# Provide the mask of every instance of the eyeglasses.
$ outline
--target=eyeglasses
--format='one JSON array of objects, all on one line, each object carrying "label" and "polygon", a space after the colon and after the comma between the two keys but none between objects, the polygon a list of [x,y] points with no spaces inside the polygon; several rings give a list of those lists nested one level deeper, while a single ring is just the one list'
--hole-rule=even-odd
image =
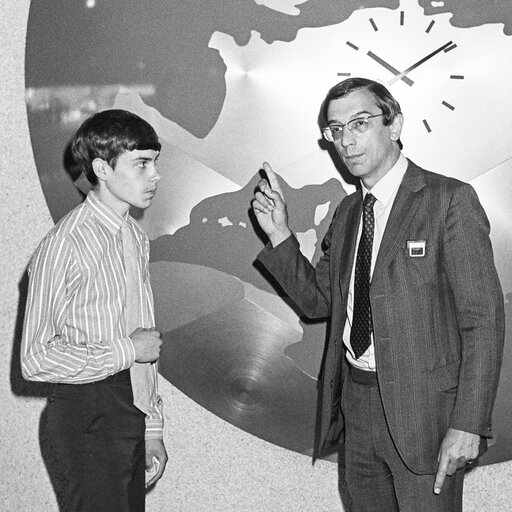
[{"label": "eyeglasses", "polygon": [[323,135],[326,140],[330,142],[336,141],[342,138],[343,132],[343,128],[346,127],[350,130],[351,133],[358,135],[365,133],[368,129],[369,125],[369,119],[386,115],[382,113],[374,115],[356,118],[352,120],[345,124],[334,124],[327,127],[323,128]]}]

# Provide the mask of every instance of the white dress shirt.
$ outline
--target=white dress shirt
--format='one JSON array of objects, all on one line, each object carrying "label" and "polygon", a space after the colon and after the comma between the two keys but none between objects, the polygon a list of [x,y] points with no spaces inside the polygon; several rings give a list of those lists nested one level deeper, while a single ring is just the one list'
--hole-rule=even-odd
[{"label": "white dress shirt", "polygon": [[[375,219],[370,276],[372,276],[377,256],[387,223],[397,192],[407,168],[408,163],[406,158],[401,154],[393,167],[375,184],[371,190],[372,195],[377,199],[374,205],[374,217]],[[350,281],[347,308],[347,318],[343,334],[343,341],[347,348],[347,358],[350,364],[360,369],[368,371],[375,371],[376,369],[373,332],[372,334],[370,347],[357,360],[350,344],[350,334],[353,316],[354,296],[354,282],[356,258],[355,256]],[[360,222],[357,238],[356,253],[362,230],[362,222]],[[369,191],[362,184],[362,189],[363,199]]]}]

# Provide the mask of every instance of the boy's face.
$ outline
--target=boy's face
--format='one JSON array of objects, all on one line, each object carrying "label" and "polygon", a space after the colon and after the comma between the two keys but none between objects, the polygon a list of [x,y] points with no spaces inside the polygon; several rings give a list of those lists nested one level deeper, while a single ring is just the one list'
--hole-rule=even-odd
[{"label": "boy's face", "polygon": [[156,162],[160,152],[150,150],[135,150],[123,153],[118,158],[114,168],[100,158],[93,161],[99,181],[98,191],[101,200],[123,216],[131,206],[144,209],[150,206],[157,190],[157,185],[161,178],[156,168]]}]

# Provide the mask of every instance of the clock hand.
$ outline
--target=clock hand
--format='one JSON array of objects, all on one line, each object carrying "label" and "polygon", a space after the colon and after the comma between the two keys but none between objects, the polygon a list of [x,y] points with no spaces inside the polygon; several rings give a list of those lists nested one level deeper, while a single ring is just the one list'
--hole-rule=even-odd
[{"label": "clock hand", "polygon": [[399,76],[405,74],[401,72],[389,64],[381,58],[369,50],[366,54],[386,69],[392,73],[397,77],[393,79],[393,82],[398,80],[402,80],[410,86],[412,86],[414,82],[409,78],[405,76]]},{"label": "clock hand", "polygon": [[433,52],[418,61],[404,71],[396,74],[395,78],[388,82],[388,85],[391,85],[397,81],[405,78],[407,74],[421,65],[433,57],[453,44],[454,42],[450,41]]}]

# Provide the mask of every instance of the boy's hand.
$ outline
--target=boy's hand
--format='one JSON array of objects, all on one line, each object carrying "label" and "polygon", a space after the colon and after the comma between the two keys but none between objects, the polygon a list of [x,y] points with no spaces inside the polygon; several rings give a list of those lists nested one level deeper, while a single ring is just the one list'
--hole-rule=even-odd
[{"label": "boy's hand", "polygon": [[133,344],[135,351],[135,361],[139,363],[150,363],[155,361],[159,358],[161,344],[162,344],[160,332],[154,329],[136,328],[129,336]]},{"label": "boy's hand", "polygon": [[165,469],[168,458],[163,440],[159,439],[146,439],[145,443],[146,447],[146,488],[153,486],[161,477]]}]

